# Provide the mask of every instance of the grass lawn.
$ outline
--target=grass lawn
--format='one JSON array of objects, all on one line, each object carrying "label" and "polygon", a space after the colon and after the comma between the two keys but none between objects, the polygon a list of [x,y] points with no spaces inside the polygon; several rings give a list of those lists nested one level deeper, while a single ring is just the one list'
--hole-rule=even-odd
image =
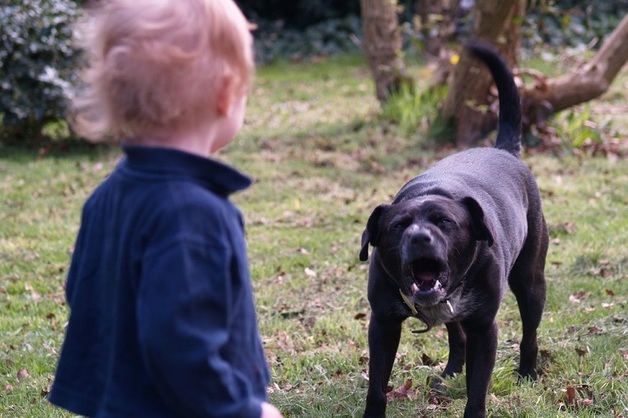
[{"label": "grass lawn", "polygon": [[[261,329],[273,375],[270,398],[287,417],[361,417],[366,392],[368,304],[366,298],[366,265],[358,261],[361,232],[373,207],[389,201],[402,184],[451,150],[434,149],[421,131],[402,138],[394,128],[380,122],[369,71],[360,58],[346,57],[317,63],[276,65],[259,69],[250,99],[245,128],[221,157],[253,176],[255,186],[233,198],[245,213],[251,265]],[[547,262],[548,296],[546,311],[539,332],[541,377],[539,382],[518,384],[515,374],[520,323],[513,297],[509,293],[498,316],[499,332],[498,356],[489,397],[489,414],[494,417],[628,417],[628,162],[597,157],[566,155],[527,155],[523,157],[538,178],[551,231],[551,244]],[[63,285],[84,199],[109,172],[121,154],[117,148],[59,141],[40,147],[0,146],[0,417],[67,417],[72,416],[49,406],[44,399],[50,387],[67,317]],[[442,394],[430,393],[425,382],[442,370],[447,356],[447,337],[442,327],[420,335],[410,333],[422,324],[410,319],[404,328],[391,383],[394,388],[411,385],[388,404],[389,418],[425,416],[460,417],[466,401],[463,375],[446,381]],[[625,104],[628,75],[625,71],[607,95],[591,105],[591,113],[598,123],[613,122],[624,139],[628,131],[628,122],[598,110]],[[429,69],[417,65],[413,70],[418,80],[429,80]]]}]

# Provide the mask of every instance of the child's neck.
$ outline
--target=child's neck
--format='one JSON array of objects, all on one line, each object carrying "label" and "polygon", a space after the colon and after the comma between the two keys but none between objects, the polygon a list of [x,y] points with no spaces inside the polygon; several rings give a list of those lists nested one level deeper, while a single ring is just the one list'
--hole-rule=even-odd
[{"label": "child's neck", "polygon": [[205,132],[206,133],[177,133],[141,136],[129,142],[134,145],[153,147],[169,148],[205,157],[212,155],[218,151],[214,146],[214,136]]}]

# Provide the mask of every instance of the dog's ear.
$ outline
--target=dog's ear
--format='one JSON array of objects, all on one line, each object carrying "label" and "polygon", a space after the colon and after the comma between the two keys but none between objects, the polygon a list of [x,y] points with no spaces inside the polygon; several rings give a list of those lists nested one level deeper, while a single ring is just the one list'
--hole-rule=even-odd
[{"label": "dog's ear", "polygon": [[380,221],[384,212],[389,205],[382,204],[376,207],[368,219],[366,228],[362,234],[361,245],[361,249],[359,256],[360,261],[368,261],[368,248],[369,244],[376,246],[379,244],[379,239]]},{"label": "dog's ear", "polygon": [[493,225],[484,217],[484,212],[479,203],[473,197],[465,197],[460,201],[467,209],[470,214],[472,231],[475,239],[479,241],[486,241],[489,247],[493,245],[494,239]]}]

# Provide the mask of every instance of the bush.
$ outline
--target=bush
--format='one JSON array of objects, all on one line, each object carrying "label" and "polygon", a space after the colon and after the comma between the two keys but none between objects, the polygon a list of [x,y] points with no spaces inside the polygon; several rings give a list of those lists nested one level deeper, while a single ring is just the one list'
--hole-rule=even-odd
[{"label": "bush", "polygon": [[296,30],[301,30],[306,27],[328,20],[342,18],[360,13],[360,5],[359,0],[292,0],[288,1],[282,0],[236,0],[236,2],[241,8],[247,17],[254,21],[262,20],[277,21],[281,21],[286,28]]},{"label": "bush", "polygon": [[524,45],[529,48],[538,45],[545,47],[549,46],[559,49],[566,47],[577,47],[584,48],[588,45],[600,46],[603,39],[614,30],[628,11],[628,0],[618,0],[603,2],[594,2],[578,0],[559,0],[544,2],[531,2],[524,26]]},{"label": "bush", "polygon": [[360,19],[356,16],[349,16],[344,18],[327,20],[300,30],[286,28],[282,21],[268,21],[260,19],[254,21],[258,26],[258,30],[254,31],[255,41],[255,51],[256,61],[260,64],[269,63],[276,59],[288,57],[293,60],[299,60],[307,57],[320,56],[328,56],[357,51],[358,47],[355,42],[361,35]]},{"label": "bush", "polygon": [[65,103],[70,85],[76,78],[75,70],[79,54],[77,49],[72,45],[72,25],[81,13],[74,2],[67,0],[5,0],[0,7],[0,114],[2,118],[2,134],[21,137],[38,135],[45,123],[65,118]]}]

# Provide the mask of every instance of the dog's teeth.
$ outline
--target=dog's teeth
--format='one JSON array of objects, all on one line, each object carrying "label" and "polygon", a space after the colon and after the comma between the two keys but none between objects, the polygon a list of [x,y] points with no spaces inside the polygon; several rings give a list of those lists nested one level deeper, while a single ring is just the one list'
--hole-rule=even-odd
[{"label": "dog's teeth", "polygon": [[411,291],[414,293],[418,292],[419,290],[419,288],[416,283],[412,283],[411,287]]},{"label": "dog's teeth", "polygon": [[452,305],[448,299],[446,302],[446,303],[452,315],[453,313],[454,315],[454,310]]},{"label": "dog's teeth", "polygon": [[439,280],[436,280],[435,288],[438,289],[442,288],[442,286]]}]

